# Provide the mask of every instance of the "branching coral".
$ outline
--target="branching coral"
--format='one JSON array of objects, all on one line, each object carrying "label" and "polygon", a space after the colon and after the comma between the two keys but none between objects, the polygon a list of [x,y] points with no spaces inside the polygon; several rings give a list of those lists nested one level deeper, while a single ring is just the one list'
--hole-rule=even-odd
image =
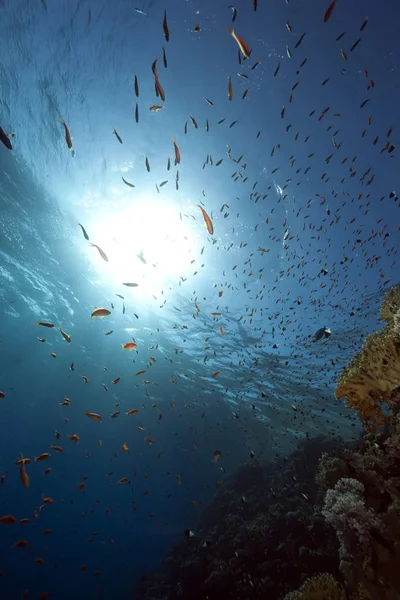
[{"label": "branching coral", "polygon": [[291,592],[285,596],[284,600],[346,600],[347,596],[343,589],[332,575],[324,573],[308,579],[298,591]]},{"label": "branching coral", "polygon": [[[341,374],[339,378],[336,394],[337,398],[346,397],[347,403],[358,411],[360,418],[367,427],[374,428],[385,420],[380,406],[381,402],[397,403],[400,399],[400,285],[388,292],[382,304],[381,317],[390,322],[385,328],[369,336],[364,344],[361,352],[357,353]],[[399,305],[399,310],[395,310]]]},{"label": "branching coral", "polygon": [[377,433],[365,433],[357,443],[350,443],[338,450],[337,456],[323,455],[320,460],[317,479],[320,484],[329,488],[326,493],[322,512],[328,522],[335,529],[340,545],[339,555],[340,561],[339,569],[351,600],[399,600],[400,592],[400,504],[400,407],[395,406],[388,420],[388,426],[384,431]]},{"label": "branching coral", "polygon": [[375,533],[384,535],[384,524],[371,507],[367,507],[364,498],[364,485],[358,480],[351,478],[342,478],[336,483],[335,488],[327,491],[324,506],[322,513],[328,522],[335,528],[340,544],[339,554],[341,559],[347,559],[356,553],[363,552],[367,555],[372,537]]}]

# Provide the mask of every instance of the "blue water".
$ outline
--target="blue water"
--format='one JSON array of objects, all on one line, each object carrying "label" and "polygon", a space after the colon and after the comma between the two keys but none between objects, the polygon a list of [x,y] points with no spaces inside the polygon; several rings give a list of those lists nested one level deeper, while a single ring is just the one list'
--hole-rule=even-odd
[{"label": "blue water", "polygon": [[[13,150],[0,143],[0,292],[1,304],[0,445],[0,516],[11,514],[30,523],[0,526],[0,598],[40,598],[132,598],[138,577],[159,565],[168,549],[196,519],[226,477],[254,452],[261,459],[289,453],[303,437],[320,433],[348,438],[359,430],[356,417],[333,393],[338,374],[368,333],[379,327],[377,313],[383,290],[398,282],[399,201],[388,196],[398,186],[396,149],[382,148],[396,144],[399,127],[398,104],[399,9],[393,1],[338,2],[328,23],[323,24],[327,1],[259,1],[256,13],[250,0],[238,2],[235,29],[253,51],[239,66],[237,44],[227,31],[233,12],[222,2],[115,0],[3,0],[0,4],[0,125],[11,138]],[[26,467],[31,486],[23,488],[16,462],[21,454],[33,460]],[[156,97],[151,66],[155,59],[166,102]],[[315,342],[312,337],[321,326],[331,328],[331,338]],[[213,220],[214,235],[208,234],[199,204]],[[112,314],[103,318],[89,318],[95,307],[106,307]],[[71,133],[74,153],[67,147],[62,119]],[[162,25],[165,8],[171,37],[167,43]],[[84,238],[79,222],[108,261]],[[138,346],[130,353],[120,347],[133,339]],[[86,417],[84,410],[102,415],[102,422]],[[174,138],[182,160],[174,166]],[[55,323],[54,329],[36,326],[37,320]],[[228,77],[232,77],[233,99],[228,100]],[[60,324],[73,341],[66,343],[59,330]],[[42,452],[51,452],[47,461],[34,461]],[[39,511],[44,496],[54,500]],[[11,547],[23,538],[27,548]],[[135,74],[139,84],[139,96],[134,95]],[[168,68],[163,65],[162,45],[166,53]],[[67,439],[77,433],[79,443]],[[214,462],[215,449],[223,454]]]}]

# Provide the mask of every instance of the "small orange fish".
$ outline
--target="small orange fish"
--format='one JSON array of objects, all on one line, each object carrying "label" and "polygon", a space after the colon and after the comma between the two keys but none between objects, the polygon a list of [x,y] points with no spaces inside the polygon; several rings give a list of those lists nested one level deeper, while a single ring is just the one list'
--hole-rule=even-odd
[{"label": "small orange fish", "polygon": [[155,86],[157,98],[159,96],[164,103],[165,101],[165,93],[163,88],[157,76],[155,79]]},{"label": "small orange fish", "polygon": [[36,557],[35,560],[36,563],[41,565],[42,566],[43,566],[45,561],[44,560],[44,559],[40,557]]},{"label": "small orange fish", "polygon": [[216,378],[220,373],[220,371],[217,371],[212,374],[212,378]]},{"label": "small orange fish", "polygon": [[16,518],[12,515],[7,515],[0,517],[0,524],[7,525],[13,524],[16,522]]},{"label": "small orange fish", "polygon": [[158,74],[157,63],[159,59],[158,58],[154,60],[152,64],[152,72],[155,78],[158,78]]},{"label": "small orange fish", "polygon": [[125,350],[131,351],[138,346],[133,342],[128,342],[124,344],[121,344],[122,349]]},{"label": "small orange fish", "polygon": [[25,540],[19,540],[15,542],[14,542],[12,546],[12,547],[19,548],[23,548],[27,546],[28,546],[28,542]]},{"label": "small orange fish", "polygon": [[172,141],[174,146],[175,154],[175,166],[178,164],[180,164],[181,157],[180,156],[180,152],[175,140],[174,138]]},{"label": "small orange fish", "polygon": [[324,23],[327,23],[331,17],[333,11],[337,0],[333,0],[329,6],[324,16]]},{"label": "small orange fish", "polygon": [[233,96],[233,92],[232,85],[231,76],[229,76],[228,79],[228,97],[229,101],[232,101]]},{"label": "small orange fish", "polygon": [[139,409],[130,409],[129,411],[124,414],[129,415],[133,415],[138,413],[139,411]]},{"label": "small orange fish", "polygon": [[94,420],[101,421],[102,419],[102,418],[99,414],[91,412],[88,412],[86,409],[83,413],[91,419]]},{"label": "small orange fish", "polygon": [[5,398],[5,393],[1,391],[0,392],[0,398]]},{"label": "small orange fish", "polygon": [[59,122],[64,126],[65,133],[65,137],[67,145],[70,150],[73,150],[72,138],[69,131],[68,127],[63,119]]},{"label": "small orange fish", "polygon": [[117,379],[112,380],[112,384],[114,385],[118,384],[121,378],[119,377],[115,378]]},{"label": "small orange fish", "polygon": [[60,332],[65,340],[69,343],[71,343],[71,338],[67,333],[62,330],[62,325],[60,325]]},{"label": "small orange fish", "polygon": [[205,224],[210,235],[213,235],[214,231],[213,225],[211,220],[207,213],[206,212],[201,206],[202,205],[198,205],[198,206],[202,212],[205,223]]},{"label": "small orange fish", "polygon": [[167,18],[166,9],[164,12],[163,25],[163,29],[166,41],[168,42],[169,40],[170,35],[168,26],[167,22]]},{"label": "small orange fish", "polygon": [[97,308],[91,313],[91,318],[96,317],[104,317],[110,315],[111,313],[108,309],[101,307]]},{"label": "small orange fish", "polygon": [[44,460],[50,457],[50,453],[46,453],[48,452],[40,454],[36,457],[35,458],[35,462]]},{"label": "small orange fish", "polygon": [[217,450],[215,452],[214,450],[213,461],[216,462],[217,462],[222,453],[220,452],[222,451]]},{"label": "small orange fish", "polygon": [[104,261],[108,262],[108,258],[104,251],[97,245],[92,243],[93,242],[89,242],[91,246],[96,248],[103,259]]},{"label": "small orange fish", "polygon": [[155,441],[150,438],[146,437],[145,440],[149,445],[152,445],[154,442]]},{"label": "small orange fish", "polygon": [[223,335],[224,337],[225,333],[225,332],[222,326],[220,326],[220,331],[221,335]]},{"label": "small orange fish", "polygon": [[80,439],[78,435],[76,434],[72,434],[67,436],[68,437],[70,441],[77,442],[75,443],[79,442]]},{"label": "small orange fish", "polygon": [[137,372],[136,371],[135,376],[141,375],[147,372],[145,371],[147,370],[141,370]]},{"label": "small orange fish", "polygon": [[243,54],[244,58],[249,59],[251,55],[251,51],[248,46],[246,42],[239,36],[235,33],[234,29],[230,30],[231,29],[227,28],[228,32],[233,38],[237,43],[242,54]]},{"label": "small orange fish", "polygon": [[49,446],[56,452],[60,453],[63,452],[63,448],[60,446],[54,445]]},{"label": "small orange fish", "polygon": [[128,481],[129,481],[127,477],[122,477],[124,478],[119,479],[117,483],[117,484],[121,484],[128,483]]},{"label": "small orange fish", "polygon": [[157,112],[163,109],[164,108],[165,108],[164,106],[154,105],[153,104],[150,108],[150,111],[155,112]]},{"label": "small orange fish", "polygon": [[126,443],[123,443],[122,448],[123,451],[125,452],[129,452],[129,448]]},{"label": "small orange fish", "polygon": [[25,465],[29,464],[33,461],[29,458],[26,458],[22,457],[21,459],[17,459],[17,460],[13,462],[18,465],[24,464],[22,465]]},{"label": "small orange fish", "polygon": [[22,454],[21,453],[21,457],[22,459],[20,465],[20,477],[22,484],[25,489],[29,488],[29,478],[26,472],[25,467],[25,460]]}]

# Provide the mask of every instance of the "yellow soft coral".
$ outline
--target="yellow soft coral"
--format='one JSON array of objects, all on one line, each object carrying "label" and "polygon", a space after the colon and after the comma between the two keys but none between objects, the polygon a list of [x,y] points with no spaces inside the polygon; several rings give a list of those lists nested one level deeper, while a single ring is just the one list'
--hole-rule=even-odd
[{"label": "yellow soft coral", "polygon": [[[385,328],[369,336],[360,352],[356,354],[340,375],[335,394],[337,398],[346,397],[347,403],[358,411],[360,418],[368,427],[373,428],[384,420],[383,414],[379,402],[393,402],[395,390],[400,387],[400,286],[396,286],[386,294],[382,306],[381,317],[390,322]],[[396,312],[397,304],[399,308]]]},{"label": "yellow soft coral", "polygon": [[389,324],[392,324],[397,312],[400,316],[400,285],[397,285],[392,288],[386,293],[382,303],[379,318]]},{"label": "yellow soft coral", "polygon": [[285,596],[284,600],[346,600],[347,596],[343,589],[332,575],[325,573],[323,573],[307,580],[298,591],[292,592]]}]

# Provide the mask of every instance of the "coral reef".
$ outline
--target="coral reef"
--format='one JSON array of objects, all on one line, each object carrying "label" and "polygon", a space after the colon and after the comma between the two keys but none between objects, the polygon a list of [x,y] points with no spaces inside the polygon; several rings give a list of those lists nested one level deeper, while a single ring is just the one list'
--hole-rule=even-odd
[{"label": "coral reef", "polygon": [[330,572],[338,577],[338,544],[334,530],[327,525],[322,514],[313,508],[319,491],[314,478],[318,460],[323,450],[333,451],[337,444],[319,438],[302,442],[298,450],[288,457],[269,462],[251,461],[238,469],[218,492],[193,529],[195,536],[185,538],[174,546],[166,560],[164,572],[147,577],[142,583],[136,597],[148,600],[175,600],[179,598],[190,600],[242,600],[279,600],[290,590],[300,586],[307,578],[322,572]]},{"label": "coral reef", "polygon": [[386,293],[382,302],[379,318],[389,324],[393,324],[396,314],[400,313],[400,284],[393,287]]},{"label": "coral reef", "polygon": [[291,592],[285,596],[284,600],[347,600],[347,596],[344,590],[333,576],[326,573],[324,573],[307,580],[298,591]]},{"label": "coral reef", "polygon": [[400,600],[400,286],[396,286],[385,295],[379,317],[388,323],[382,330],[369,336],[362,349],[341,373],[336,392],[338,398],[345,396],[348,404],[356,410],[366,429],[357,442],[337,443],[320,439],[306,439],[290,457],[267,463],[252,461],[240,468],[217,493],[211,504],[198,521],[194,535],[176,544],[167,559],[165,571],[143,580],[136,597],[146,600],[251,600],[315,600]]},{"label": "coral reef", "polygon": [[[287,593],[286,600],[400,600],[400,408],[395,408],[385,431],[367,432],[356,442],[341,444],[314,439],[306,441],[290,457],[267,463],[252,461],[240,468],[219,491],[194,528],[194,537],[185,538],[174,546],[167,559],[164,572],[146,577],[135,597],[148,600],[170,600],[174,599],[207,600],[281,600]],[[318,459],[318,471],[313,484]]]},{"label": "coral reef", "polygon": [[361,584],[359,585],[356,591],[349,596],[345,590],[333,576],[326,573],[324,573],[311,578],[306,581],[299,590],[290,593],[285,596],[284,600],[374,600]]},{"label": "coral reef", "polygon": [[360,583],[374,600],[398,600],[400,595],[400,413],[397,407],[390,418],[388,431],[375,434],[367,433],[356,446],[344,445],[334,457],[323,453],[319,463],[319,471],[316,478],[318,483],[329,488],[326,493],[322,512],[330,525],[334,527],[340,544],[339,553],[339,568],[349,592],[354,592]]},{"label": "coral reef", "polygon": [[339,555],[342,561],[351,560],[354,553],[358,551],[368,555],[374,532],[385,535],[385,526],[381,519],[370,506],[366,506],[364,485],[358,480],[351,478],[341,478],[336,484],[334,489],[328,490],[322,512],[328,523],[334,527],[337,533],[340,544]]},{"label": "coral reef", "polygon": [[337,398],[346,397],[347,404],[356,409],[362,422],[370,429],[375,429],[377,425],[384,423],[384,415],[380,405],[384,402],[391,404],[400,403],[400,286],[396,286],[385,295],[381,310],[381,318],[387,321],[388,325],[381,330],[370,335],[366,340],[361,351],[356,354],[340,375],[335,393]]}]

